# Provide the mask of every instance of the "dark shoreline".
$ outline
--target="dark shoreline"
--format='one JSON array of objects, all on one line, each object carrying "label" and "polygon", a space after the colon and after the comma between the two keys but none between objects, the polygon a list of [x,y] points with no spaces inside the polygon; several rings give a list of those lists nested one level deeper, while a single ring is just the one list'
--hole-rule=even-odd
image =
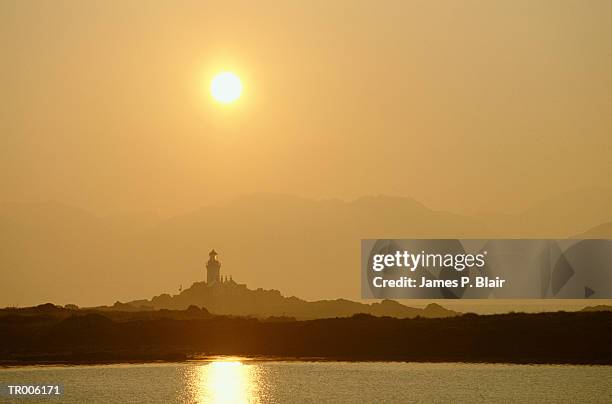
[{"label": "dark shoreline", "polygon": [[508,365],[539,366],[612,366],[611,362],[536,362],[528,360],[507,361],[493,360],[488,361],[442,360],[408,360],[351,358],[319,357],[252,357],[228,355],[220,355],[212,357],[196,359],[192,358],[180,359],[158,359],[108,360],[97,361],[93,360],[63,360],[47,361],[34,359],[26,361],[8,361],[0,360],[0,369],[20,367],[63,366],[84,366],[117,365],[160,364],[168,364],[207,363],[219,361],[237,361],[249,363],[272,362],[341,362],[352,363],[356,362],[387,363],[446,363],[450,364],[457,363],[463,364]]},{"label": "dark shoreline", "polygon": [[0,317],[0,365],[24,366],[46,364],[100,364],[202,361],[220,357],[237,357],[254,360],[405,362],[431,362],[584,365],[612,365],[612,312],[515,313],[483,316],[472,314],[440,319],[400,319],[359,314],[351,317],[301,321],[264,321],[252,318],[214,316],[186,319],[161,318],[115,321],[100,313],[90,313],[62,318],[47,315],[11,316]]},{"label": "dark shoreline", "polygon": [[219,361],[264,362],[369,362],[392,363],[450,363],[528,365],[561,365],[584,366],[612,366],[612,361],[608,360],[593,361],[573,360],[569,361],[561,358],[557,360],[537,360],[526,358],[520,359],[494,358],[475,360],[469,360],[457,358],[394,358],[369,356],[365,355],[352,357],[340,356],[277,356],[229,354],[208,355],[172,354],[168,355],[145,357],[141,356],[131,357],[120,356],[114,358],[111,352],[104,356],[97,353],[91,356],[106,357],[98,359],[80,359],[73,357],[69,357],[50,359],[49,355],[39,356],[32,356],[27,359],[4,360],[0,358],[0,368],[9,367],[15,367],[56,365],[61,366],[135,364],[170,363],[203,363]]}]

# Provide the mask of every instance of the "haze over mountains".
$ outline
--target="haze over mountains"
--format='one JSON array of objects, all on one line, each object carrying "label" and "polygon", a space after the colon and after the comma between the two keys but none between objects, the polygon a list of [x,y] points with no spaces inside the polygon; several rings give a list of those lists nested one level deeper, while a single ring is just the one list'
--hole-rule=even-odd
[{"label": "haze over mountains", "polygon": [[180,285],[186,287],[204,278],[204,264],[209,250],[214,247],[220,254],[222,273],[251,288],[278,289],[285,295],[308,299],[359,298],[359,241],[364,238],[465,237],[612,237],[612,189],[578,191],[551,198],[518,215],[462,215],[432,210],[411,199],[385,196],[367,196],[354,201],[328,200],[316,201],[287,195],[257,194],[202,208],[189,214],[165,219],[139,212],[108,217],[100,217],[81,209],[57,203],[0,203],[0,264],[3,280],[0,284],[0,306],[28,306],[50,301],[58,304],[99,305],[150,297],[164,293],[176,294]]}]

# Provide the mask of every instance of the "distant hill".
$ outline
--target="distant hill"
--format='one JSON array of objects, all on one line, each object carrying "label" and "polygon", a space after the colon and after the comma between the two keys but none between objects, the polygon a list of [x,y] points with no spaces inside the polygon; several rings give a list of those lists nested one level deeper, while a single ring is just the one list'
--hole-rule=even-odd
[{"label": "distant hill", "polygon": [[[34,204],[0,203],[0,265],[4,278],[0,285],[0,306],[26,306],[48,301],[91,306],[152,296],[162,291],[177,293],[180,285],[189,285],[204,279],[204,265],[209,250],[214,247],[220,254],[223,273],[253,288],[270,288],[310,300],[343,298],[359,299],[360,240],[366,238],[418,238],[567,237],[612,220],[612,191],[603,189],[571,192],[549,199],[518,215],[480,215],[468,216],[432,210],[412,199],[386,196],[368,196],[353,201],[329,200],[314,200],[278,194],[255,194],[204,207],[191,213],[164,219],[140,212],[100,217],[78,208],[52,202]],[[587,232],[593,236],[605,235],[608,227],[602,225]]]},{"label": "distant hill", "polygon": [[584,188],[552,196],[533,205],[529,209],[517,214],[497,214],[475,215],[493,229],[496,234],[502,237],[566,238],[586,229],[594,227],[612,220],[612,188]]},{"label": "distant hill", "polygon": [[310,302],[294,297],[284,297],[278,290],[249,289],[232,281],[222,284],[208,286],[203,282],[196,283],[179,294],[172,296],[167,294],[159,295],[149,300],[139,300],[117,305],[119,310],[125,310],[128,305],[134,309],[151,310],[167,309],[182,310],[190,306],[204,307],[213,314],[221,315],[250,316],[261,318],[274,317],[291,317],[299,320],[323,318],[348,317],[357,314],[366,314],[399,318],[413,318],[418,316],[430,318],[450,317],[461,314],[433,303],[422,309],[409,307],[392,300],[384,300],[379,303],[364,304],[343,299],[314,301]]},{"label": "distant hill", "polygon": [[204,279],[204,263],[211,248],[218,250],[223,264],[222,272],[255,288],[261,287],[276,289],[311,300],[342,297],[354,299],[359,297],[359,279],[360,239],[365,238],[390,237],[461,237],[486,233],[486,227],[476,220],[445,212],[432,211],[412,199],[380,196],[363,198],[350,202],[335,200],[316,201],[292,196],[269,194],[256,194],[200,209],[192,213],[163,220],[138,214],[109,217],[98,217],[80,209],[55,203],[27,204],[0,204],[0,263],[4,278],[0,286],[0,306],[31,305],[46,301],[84,305],[98,305],[117,300],[130,300],[137,296],[152,296],[160,291],[177,291],[180,284],[187,285]]},{"label": "distant hill", "polygon": [[583,233],[577,235],[572,238],[586,239],[593,238],[601,238],[608,239],[612,238],[612,222],[607,222],[591,228]]},{"label": "distant hill", "polygon": [[581,311],[589,312],[600,311],[612,311],[612,305],[598,305],[594,306],[588,306],[582,309]]}]

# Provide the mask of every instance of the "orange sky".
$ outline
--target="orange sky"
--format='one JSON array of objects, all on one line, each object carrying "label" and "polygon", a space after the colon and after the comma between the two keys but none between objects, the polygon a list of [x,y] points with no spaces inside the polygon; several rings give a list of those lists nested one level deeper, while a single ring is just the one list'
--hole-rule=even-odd
[{"label": "orange sky", "polygon": [[[610,185],[612,138],[612,1],[420,1],[208,2],[6,1],[0,3],[1,72],[0,114],[0,201],[61,201],[103,213],[140,209],[168,214],[188,211],[208,203],[258,191],[280,192],[317,198],[349,198],[380,193],[414,197],[432,207],[453,210],[516,210],[549,195],[571,189]],[[213,72],[230,69],[241,75],[245,88],[244,97],[229,109],[211,103],[205,90]]]}]

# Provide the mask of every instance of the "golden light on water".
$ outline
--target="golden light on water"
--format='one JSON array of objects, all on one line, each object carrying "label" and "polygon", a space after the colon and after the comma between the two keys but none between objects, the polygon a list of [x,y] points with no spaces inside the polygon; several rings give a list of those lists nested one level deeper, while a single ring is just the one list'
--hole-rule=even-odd
[{"label": "golden light on water", "polygon": [[198,402],[209,403],[245,403],[252,402],[255,386],[255,380],[253,366],[246,365],[239,361],[216,361],[199,367],[198,382]]}]

